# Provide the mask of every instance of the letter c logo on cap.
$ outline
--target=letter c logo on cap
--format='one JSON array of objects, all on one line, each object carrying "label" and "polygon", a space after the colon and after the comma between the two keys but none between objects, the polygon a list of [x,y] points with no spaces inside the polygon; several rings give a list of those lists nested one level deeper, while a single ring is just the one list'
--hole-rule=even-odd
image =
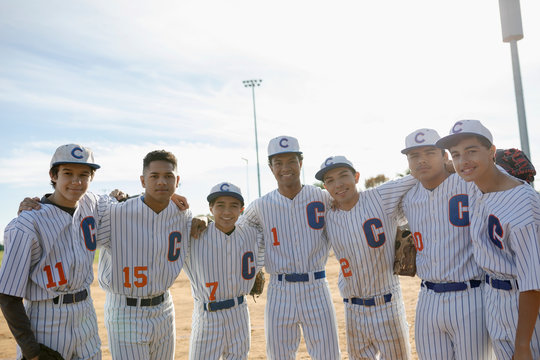
[{"label": "letter c logo on cap", "polygon": [[332,162],[333,157],[330,157],[326,159],[324,164],[325,166],[329,166],[329,165],[333,164],[333,160]]},{"label": "letter c logo on cap", "polygon": [[229,189],[230,185],[227,183],[225,183],[221,185],[220,188],[221,191],[229,191]]},{"label": "letter c logo on cap", "polygon": [[71,154],[74,158],[81,159],[83,158],[83,155],[81,153],[84,151],[79,147],[74,147],[76,148],[72,149]]},{"label": "letter c logo on cap", "polygon": [[458,133],[462,131],[462,128],[457,126],[463,125],[463,123],[461,122],[456,122],[456,124],[454,125],[452,129],[452,133]]},{"label": "letter c logo on cap", "polygon": [[288,140],[287,138],[283,138],[279,141],[279,145],[283,148],[287,148],[289,146],[288,144]]},{"label": "letter c logo on cap", "polygon": [[[423,139],[423,136],[426,135],[422,132],[420,132],[416,134],[415,138],[415,142],[417,143],[421,143],[425,142],[425,139]],[[422,136],[422,138],[418,138],[421,136]]]}]

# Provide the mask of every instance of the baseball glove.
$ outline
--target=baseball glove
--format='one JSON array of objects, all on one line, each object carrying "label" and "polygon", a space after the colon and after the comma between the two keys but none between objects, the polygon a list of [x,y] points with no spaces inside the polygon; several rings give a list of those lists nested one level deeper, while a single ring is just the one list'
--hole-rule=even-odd
[{"label": "baseball glove", "polygon": [[255,296],[259,297],[262,293],[264,289],[265,281],[264,272],[260,269],[256,276],[254,284],[249,294],[249,295],[253,296],[254,301],[255,300]]},{"label": "baseball glove", "polygon": [[[64,360],[60,353],[52,349],[45,345],[40,343],[40,349],[39,356],[38,356],[40,360]],[[22,359],[24,360],[27,358],[23,357]]]},{"label": "baseball glove", "polygon": [[533,165],[525,154],[521,151],[512,147],[511,149],[498,149],[495,156],[496,164],[500,166],[505,169],[508,173],[515,177],[523,180],[530,183],[534,180],[534,176],[536,175],[536,171]]},{"label": "baseball glove", "polygon": [[416,250],[412,234],[409,230],[398,227],[396,234],[395,247],[395,257],[393,269],[394,274],[405,276],[415,276],[416,272]]}]

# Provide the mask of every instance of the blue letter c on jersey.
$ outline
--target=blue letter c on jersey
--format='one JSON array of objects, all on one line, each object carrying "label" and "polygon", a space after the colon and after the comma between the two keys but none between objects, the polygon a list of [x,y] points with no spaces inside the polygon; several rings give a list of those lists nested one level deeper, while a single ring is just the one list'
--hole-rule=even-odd
[{"label": "blue letter c on jersey", "polygon": [[489,237],[493,244],[500,249],[503,249],[503,244],[501,240],[503,239],[504,232],[501,224],[499,220],[496,216],[491,214],[488,219],[488,231]]},{"label": "blue letter c on jersey", "polygon": [[382,229],[383,225],[381,220],[377,218],[373,218],[368,220],[363,224],[363,228],[366,238],[368,245],[373,248],[377,248],[381,246],[385,243],[386,239],[385,233]]},{"label": "blue letter c on jersey", "polygon": [[325,205],[321,202],[316,201],[308,204],[306,208],[308,224],[311,228],[318,230],[322,229],[325,223],[324,221],[324,217]]},{"label": "blue letter c on jersey", "polygon": [[252,279],[255,275],[255,266],[251,265],[254,261],[254,256],[253,252],[249,251],[243,255],[242,260],[242,275],[243,279],[248,280]]},{"label": "blue letter c on jersey", "polygon": [[460,194],[452,197],[449,201],[449,220],[451,224],[457,227],[462,227],[470,225],[469,219],[468,202],[468,195],[464,194]]},{"label": "blue letter c on jersey", "polygon": [[83,219],[80,224],[84,239],[86,247],[89,251],[95,251],[97,246],[95,230],[96,230],[95,221],[94,217],[90,216]]},{"label": "blue letter c on jersey", "polygon": [[170,233],[169,238],[168,259],[168,260],[172,262],[177,260],[179,258],[180,254],[180,248],[179,244],[181,243],[182,237],[181,233],[177,231],[175,231]]}]

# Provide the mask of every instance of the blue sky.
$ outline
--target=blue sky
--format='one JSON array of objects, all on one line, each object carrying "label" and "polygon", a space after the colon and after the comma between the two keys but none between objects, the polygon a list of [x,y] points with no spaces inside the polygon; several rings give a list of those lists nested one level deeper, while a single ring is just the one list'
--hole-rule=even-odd
[{"label": "blue sky", "polygon": [[[175,152],[180,164],[181,187],[178,192],[188,197],[195,213],[207,212],[206,194],[213,185],[226,179],[240,186],[251,201],[257,194],[252,101],[250,90],[243,87],[242,79],[264,79],[256,91],[262,193],[275,189],[275,182],[266,164],[266,146],[270,138],[283,134],[297,136],[305,155],[303,179],[310,184],[321,162],[330,155],[346,155],[361,172],[361,180],[382,173],[392,177],[408,168],[401,152],[405,136],[417,128],[432,127],[444,136],[457,119],[477,118],[492,130],[497,147],[520,147],[509,45],[502,42],[498,2],[491,0],[436,2],[428,0],[344,1],[197,1],[1,1],[0,5],[0,194],[5,202],[0,211],[0,231],[15,215],[21,198],[49,192],[48,164],[57,145],[76,142],[92,148],[100,165],[90,190],[100,194],[119,187],[130,193],[142,192],[139,180],[144,154],[159,148]],[[540,156],[540,23],[540,2],[527,0],[521,4],[525,38],[518,43],[533,164]]]}]

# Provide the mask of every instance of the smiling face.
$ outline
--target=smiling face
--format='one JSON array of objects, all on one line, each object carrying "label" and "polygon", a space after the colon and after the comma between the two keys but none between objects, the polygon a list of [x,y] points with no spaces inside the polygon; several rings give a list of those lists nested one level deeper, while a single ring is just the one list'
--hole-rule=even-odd
[{"label": "smiling face", "polygon": [[451,146],[449,150],[457,173],[466,181],[473,181],[478,184],[480,183],[489,182],[494,166],[495,146],[483,143],[475,136],[465,136]]},{"label": "smiling face", "polygon": [[300,179],[300,172],[302,164],[298,157],[296,153],[286,153],[282,154],[278,154],[271,157],[270,168],[278,184],[278,187],[286,187],[301,186]]},{"label": "smiling face", "polygon": [[354,172],[348,167],[337,167],[327,172],[323,178],[325,187],[338,204],[339,209],[350,210],[355,205],[358,200],[359,194],[356,185],[359,180],[359,172]]},{"label": "smiling face", "polygon": [[77,203],[86,192],[93,177],[93,172],[90,166],[81,164],[59,164],[57,173],[50,172],[51,181],[54,182],[55,190],[53,194],[48,199],[57,205],[72,208],[77,206]]},{"label": "smiling face", "polygon": [[238,218],[244,209],[241,201],[234,197],[230,196],[220,196],[213,201],[210,206],[210,210],[214,217],[215,225],[220,231],[227,233],[233,230],[236,222]]},{"label": "smiling face", "polygon": [[446,171],[445,164],[448,160],[448,154],[443,150],[434,146],[425,146],[412,149],[406,154],[412,177],[413,176],[421,182],[424,187],[432,189],[438,186],[450,174]]},{"label": "smiling face", "polygon": [[156,160],[150,162],[147,167],[144,168],[142,177],[140,177],[142,185],[145,189],[144,199],[145,203],[155,211],[160,211],[168,206],[171,197],[178,186],[179,178],[173,164],[164,160]]}]

